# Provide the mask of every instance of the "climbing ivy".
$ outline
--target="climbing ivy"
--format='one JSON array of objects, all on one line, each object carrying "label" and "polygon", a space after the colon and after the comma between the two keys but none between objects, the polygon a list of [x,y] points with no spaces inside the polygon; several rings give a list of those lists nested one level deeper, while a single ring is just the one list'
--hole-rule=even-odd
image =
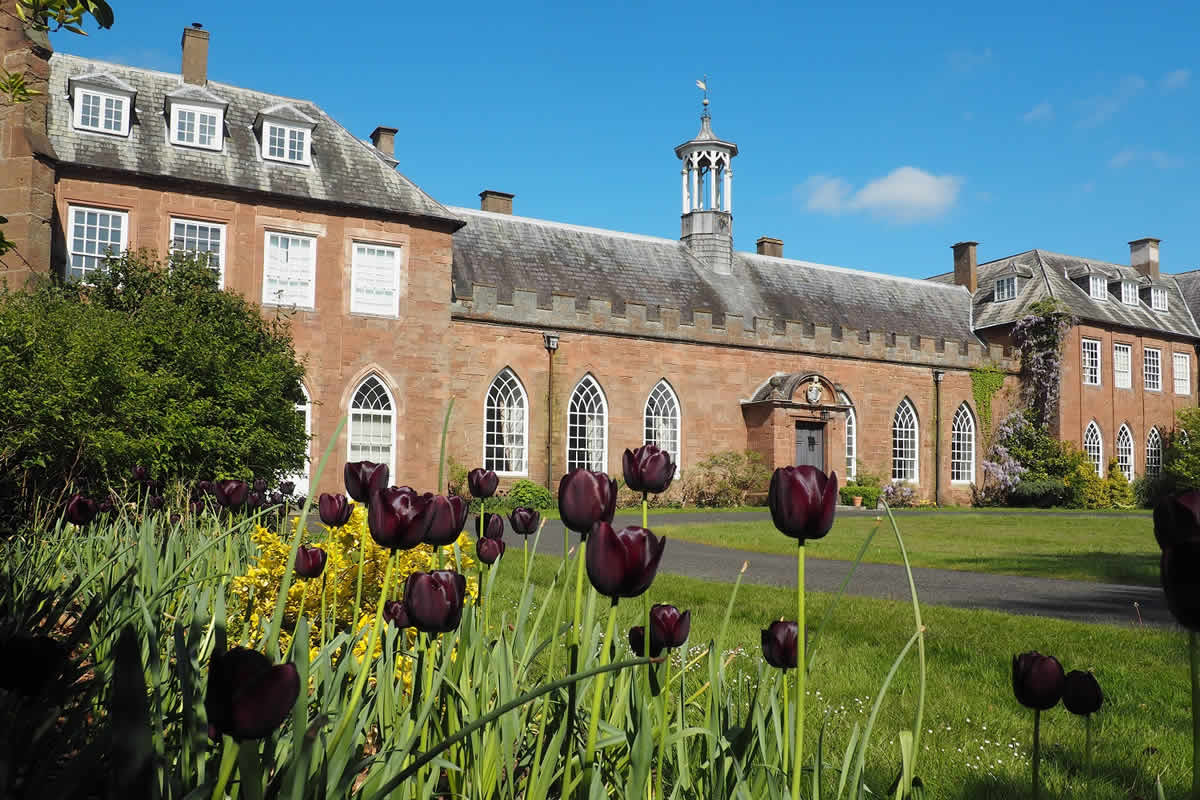
[{"label": "climbing ivy", "polygon": [[976,409],[981,421],[985,441],[990,439],[992,424],[992,400],[995,395],[1003,386],[1005,374],[995,367],[990,365],[973,369],[971,373],[972,390]]}]

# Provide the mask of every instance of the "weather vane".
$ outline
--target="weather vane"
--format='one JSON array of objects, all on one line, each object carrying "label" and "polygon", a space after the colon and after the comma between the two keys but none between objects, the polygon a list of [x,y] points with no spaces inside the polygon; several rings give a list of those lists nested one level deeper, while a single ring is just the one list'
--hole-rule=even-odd
[{"label": "weather vane", "polygon": [[707,83],[707,75],[705,75],[702,80],[696,80],[696,85],[704,94],[702,102],[705,111],[707,114],[707,108],[709,104],[709,99],[708,95],[709,91]]}]

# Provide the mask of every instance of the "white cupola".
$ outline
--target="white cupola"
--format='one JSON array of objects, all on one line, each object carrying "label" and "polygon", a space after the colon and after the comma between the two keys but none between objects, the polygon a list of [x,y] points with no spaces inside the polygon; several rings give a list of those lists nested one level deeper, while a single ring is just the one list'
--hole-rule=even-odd
[{"label": "white cupola", "polygon": [[732,263],[732,159],[739,152],[736,144],[719,139],[712,131],[708,97],[706,88],[700,130],[694,138],[676,147],[675,154],[682,161],[681,180],[682,210],[681,239],[697,257],[718,274],[730,274]]}]

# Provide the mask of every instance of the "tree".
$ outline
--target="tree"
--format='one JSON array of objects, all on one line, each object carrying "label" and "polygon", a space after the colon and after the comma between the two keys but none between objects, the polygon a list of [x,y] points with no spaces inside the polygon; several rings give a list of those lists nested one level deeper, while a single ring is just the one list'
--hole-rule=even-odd
[{"label": "tree", "polygon": [[86,487],[94,494],[123,484],[136,464],[146,466],[160,479],[280,477],[301,467],[307,446],[303,421],[296,413],[304,367],[296,359],[286,318],[262,316],[259,308],[238,295],[218,289],[213,271],[190,256],[174,256],[167,264],[143,251],[107,261],[107,269],[93,274],[94,286],[44,279],[30,291],[0,290],[0,498],[11,511],[27,514],[37,502],[55,504],[65,491]]}]

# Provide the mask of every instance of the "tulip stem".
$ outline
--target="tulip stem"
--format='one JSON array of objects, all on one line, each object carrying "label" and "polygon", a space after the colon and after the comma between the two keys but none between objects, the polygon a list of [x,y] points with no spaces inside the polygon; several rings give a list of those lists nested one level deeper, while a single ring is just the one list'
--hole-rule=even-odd
[{"label": "tulip stem", "polygon": [[529,556],[528,535],[523,537],[524,564],[523,577],[523,587],[528,584],[529,566]]},{"label": "tulip stem", "polygon": [[1189,634],[1190,668],[1192,696],[1193,726],[1193,773],[1192,800],[1200,800],[1200,634],[1192,630]]},{"label": "tulip stem", "polygon": [[322,649],[324,649],[327,635],[327,575],[323,570],[322,577],[321,600],[321,641]]},{"label": "tulip stem", "polygon": [[303,580],[301,583],[302,589],[300,603],[296,619],[296,623],[293,632],[293,647],[295,646],[295,642],[301,619],[304,617],[304,608],[307,597],[307,589],[309,581]]},{"label": "tulip stem", "polygon": [[791,735],[791,716],[789,700],[789,683],[786,672],[784,672],[782,681],[783,703],[782,705],[784,718],[783,727],[783,743],[781,767],[782,771],[785,775],[789,774],[788,769]]},{"label": "tulip stem", "polygon": [[223,750],[217,780],[212,795],[212,800],[225,800],[225,788],[231,776],[238,754],[238,747],[231,737],[225,736],[223,740]]},{"label": "tulip stem", "polygon": [[[594,754],[602,699],[606,681],[608,676],[607,672],[603,672],[597,677],[593,695],[591,712],[589,723],[585,760],[586,768],[589,772],[594,766]],[[613,597],[611,605],[606,630],[601,649],[599,667],[604,668],[609,662],[618,604],[618,598]]]},{"label": "tulip stem", "polygon": [[[578,559],[575,595],[573,609],[573,623],[568,636],[570,674],[575,674],[579,666],[579,641],[581,625],[582,597],[582,584],[584,565],[586,554],[586,540],[582,534],[576,557]],[[561,795],[565,800],[569,795],[571,764],[570,748],[574,741],[577,712],[577,683],[573,682],[568,686],[567,732],[563,740],[563,756],[564,760]],[[568,536],[564,529],[564,540]]]},{"label": "tulip stem", "polygon": [[[802,756],[803,748],[806,665],[805,656],[806,634],[805,607],[805,539],[798,539],[798,550],[797,592],[798,600],[797,635],[795,735],[794,756],[792,767],[792,782],[791,797],[798,800],[803,760]],[[784,679],[786,684],[786,673]]]},{"label": "tulip stem", "polygon": [[1039,775],[1040,771],[1040,709],[1034,709],[1034,723],[1032,757],[1032,798],[1035,800],[1039,797],[1040,785]]},{"label": "tulip stem", "polygon": [[361,601],[366,548],[367,526],[365,522],[359,531],[360,535],[359,547],[360,551],[359,558],[357,583],[354,615],[350,623],[351,632],[355,634],[361,611]]},{"label": "tulip stem", "polygon": [[394,573],[395,559],[395,552],[388,551],[387,562],[384,579],[369,640],[350,699],[341,717],[332,737],[329,752],[335,752],[351,721],[357,717],[358,705],[362,695],[374,656],[374,648],[381,629],[384,608],[389,587]]},{"label": "tulip stem", "polygon": [[643,492],[642,503],[642,528],[648,528],[648,497],[647,492]]}]

